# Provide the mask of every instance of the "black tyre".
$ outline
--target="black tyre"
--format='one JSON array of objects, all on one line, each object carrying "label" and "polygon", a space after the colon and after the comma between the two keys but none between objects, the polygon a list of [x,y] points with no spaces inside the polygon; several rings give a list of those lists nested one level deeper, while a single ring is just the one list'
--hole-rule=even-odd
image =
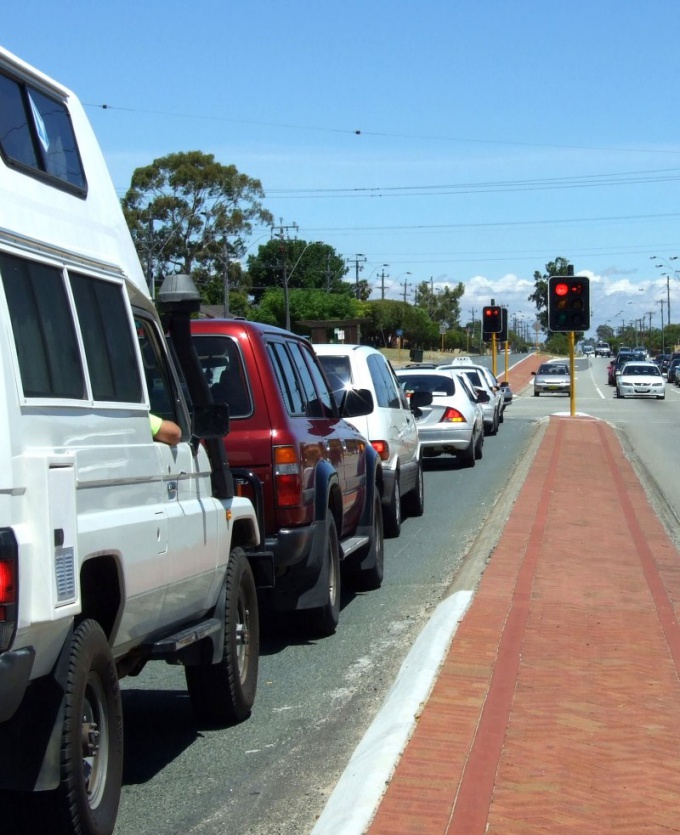
[{"label": "black tyre", "polygon": [[336,526],[331,511],[327,508],[326,531],[326,550],[324,571],[327,579],[326,594],[326,599],[323,605],[304,612],[307,629],[313,635],[319,637],[326,637],[334,633],[339,622],[341,586],[340,557],[340,550]]},{"label": "black tyre", "polygon": [[466,468],[474,467],[476,462],[476,446],[474,437],[473,437],[468,448],[459,456],[459,460],[462,466]]},{"label": "black tyre", "polygon": [[367,556],[373,557],[371,566],[362,570],[358,568],[352,571],[350,575],[352,587],[360,591],[370,591],[381,587],[384,575],[384,539],[382,507],[380,497],[376,490],[373,513],[373,533]]},{"label": "black tyre", "polygon": [[105,634],[96,621],[89,619],[82,622],[74,631],[71,641],[61,739],[61,783],[57,790],[38,799],[49,833],[81,833],[85,835],[110,835],[114,830],[121,790],[123,762],[123,716],[120,690],[115,663]]},{"label": "black tyre", "polygon": [[484,438],[483,433],[480,433],[475,449],[475,456],[476,460],[481,460],[483,456],[483,448]]},{"label": "black tyre", "polygon": [[214,726],[222,726],[243,721],[250,715],[256,694],[259,660],[259,620],[256,588],[251,568],[242,548],[237,547],[232,550],[227,569],[225,588],[224,652],[221,660],[217,664],[207,663],[196,666],[187,666],[185,670],[187,686],[193,710],[199,722]]},{"label": "black tyre", "polygon": [[536,391],[534,391],[534,397],[538,397],[540,394],[540,392]]},{"label": "black tyre", "polygon": [[416,479],[416,483],[413,490],[408,493],[404,498],[404,504],[406,512],[409,516],[416,517],[422,516],[424,512],[424,503],[425,499],[424,490],[424,480],[423,465],[422,459],[418,461],[418,466]]},{"label": "black tyre", "polygon": [[402,512],[399,471],[395,475],[392,495],[389,505],[384,508],[384,535],[391,538],[395,538],[400,535],[402,518]]}]

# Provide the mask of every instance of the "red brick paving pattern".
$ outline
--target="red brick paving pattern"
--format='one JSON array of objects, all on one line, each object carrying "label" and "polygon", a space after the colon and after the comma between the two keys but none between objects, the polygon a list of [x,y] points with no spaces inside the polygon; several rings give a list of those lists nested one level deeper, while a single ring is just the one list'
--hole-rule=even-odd
[{"label": "red brick paving pattern", "polygon": [[680,595],[680,557],[654,514],[613,430],[604,423],[582,418],[553,418],[474,600],[458,630],[441,673],[369,831],[373,835],[452,833],[458,835],[567,834],[680,832],[680,631],[677,620]]}]

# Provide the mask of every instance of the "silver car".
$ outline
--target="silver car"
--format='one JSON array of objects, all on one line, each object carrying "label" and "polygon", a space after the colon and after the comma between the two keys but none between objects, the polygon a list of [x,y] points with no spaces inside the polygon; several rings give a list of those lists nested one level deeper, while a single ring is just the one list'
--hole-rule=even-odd
[{"label": "silver car", "polygon": [[382,502],[385,536],[396,537],[400,532],[403,511],[413,516],[422,516],[424,509],[424,486],[420,442],[417,425],[406,397],[388,360],[377,350],[369,346],[341,344],[314,344],[314,348],[337,398],[347,388],[368,389],[373,394],[374,408],[370,414],[354,418],[350,421],[375,448],[382,461],[383,483]]},{"label": "silver car", "polygon": [[543,363],[536,372],[531,373],[535,375],[534,380],[534,396],[538,396],[542,393],[565,393],[569,395],[571,391],[571,378],[569,370],[569,366],[565,363],[553,363]]},{"label": "silver car", "polygon": [[482,456],[484,436],[484,424],[480,398],[465,380],[460,380],[457,373],[415,368],[398,370],[396,374],[407,395],[418,393],[426,393],[432,396],[432,403],[414,410],[423,456],[432,457],[448,454],[456,456],[464,466],[472,467]]}]

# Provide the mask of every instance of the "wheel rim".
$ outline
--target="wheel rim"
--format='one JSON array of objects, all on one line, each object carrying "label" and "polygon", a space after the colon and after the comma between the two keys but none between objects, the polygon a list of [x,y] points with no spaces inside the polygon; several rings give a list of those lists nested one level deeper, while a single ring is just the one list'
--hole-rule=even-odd
[{"label": "wheel rim", "polygon": [[91,672],[88,679],[84,696],[81,729],[83,780],[90,808],[97,808],[101,801],[107,784],[107,769],[109,745],[108,726],[108,713],[104,688],[98,675]]},{"label": "wheel rim", "polygon": [[237,662],[240,678],[243,683],[247,679],[248,672],[250,649],[250,611],[248,603],[248,598],[245,590],[241,588],[238,595],[237,612],[238,621],[236,627],[236,652]]}]

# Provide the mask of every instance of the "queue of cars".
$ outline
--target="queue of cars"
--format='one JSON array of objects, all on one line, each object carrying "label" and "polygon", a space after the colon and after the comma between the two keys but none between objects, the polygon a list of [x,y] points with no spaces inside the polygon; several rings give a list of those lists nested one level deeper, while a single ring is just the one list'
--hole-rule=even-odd
[{"label": "queue of cars", "polygon": [[607,366],[607,384],[615,387],[616,398],[637,397],[649,397],[661,400],[665,399],[666,382],[675,382],[677,375],[677,370],[680,366],[680,353],[658,355],[654,360],[650,360],[647,350],[640,346],[632,349],[628,348],[621,349]]},{"label": "queue of cars", "polygon": [[[423,460],[440,455],[452,455],[466,468],[482,458],[485,435],[496,434],[512,392],[486,369],[471,362],[438,367],[424,363],[395,371],[380,350],[360,345],[318,344],[279,328],[238,318],[191,320],[193,345],[214,400],[229,405],[230,427],[223,444],[238,489],[256,505],[264,546],[273,556],[274,572],[270,588],[261,594],[260,609],[295,613],[309,633],[320,637],[334,633],[339,621],[342,583],[367,591],[381,586],[384,574],[384,537],[398,537],[404,515],[419,516],[424,512]],[[261,488],[253,491],[253,475]]]}]

